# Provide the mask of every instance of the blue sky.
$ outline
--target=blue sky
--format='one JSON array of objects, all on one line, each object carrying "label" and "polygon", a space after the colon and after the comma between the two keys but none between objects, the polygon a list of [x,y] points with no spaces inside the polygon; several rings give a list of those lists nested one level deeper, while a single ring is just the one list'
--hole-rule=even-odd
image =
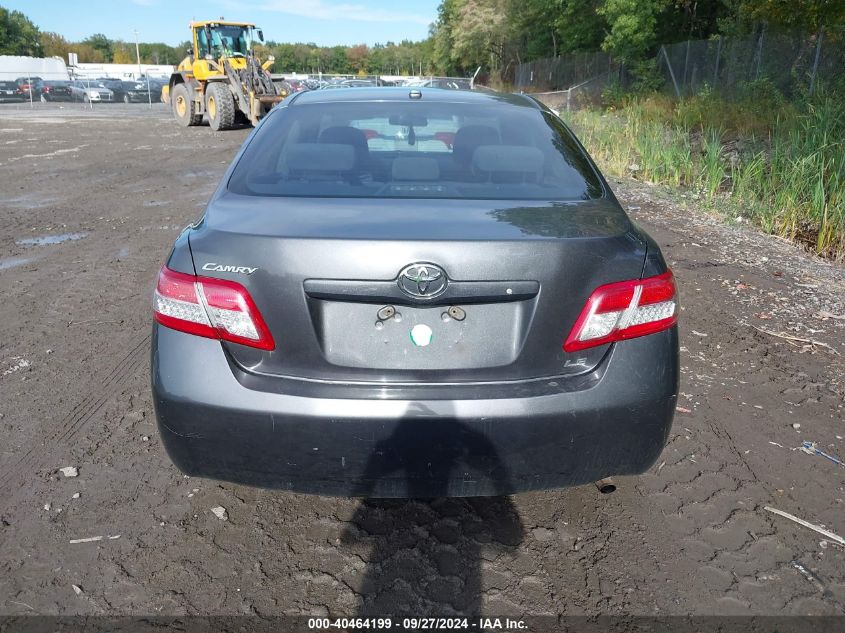
[{"label": "blue sky", "polygon": [[65,0],[0,0],[3,7],[23,11],[41,30],[58,32],[69,40],[80,40],[94,33],[103,33],[113,39],[134,40],[133,30],[138,29],[140,41],[161,41],[173,45],[188,39],[188,21],[214,19],[224,16],[228,19],[254,22],[263,28],[266,39],[293,42],[315,42],[321,45],[367,43],[425,39],[429,25],[436,18],[437,0],[206,0],[202,2],[186,2],[170,0],[79,0],[72,2]]}]

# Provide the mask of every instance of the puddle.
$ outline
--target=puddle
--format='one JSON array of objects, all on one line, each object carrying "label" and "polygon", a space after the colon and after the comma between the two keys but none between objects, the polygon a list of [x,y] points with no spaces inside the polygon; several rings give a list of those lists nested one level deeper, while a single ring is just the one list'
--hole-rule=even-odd
[{"label": "puddle", "polygon": [[27,194],[19,196],[5,199],[3,202],[6,206],[18,208],[31,209],[38,209],[47,207],[57,202],[56,198],[43,197],[37,194]]},{"label": "puddle", "polygon": [[148,225],[140,227],[140,231],[161,230],[177,230],[181,231],[185,227],[181,225],[168,225],[150,226]]},{"label": "puddle", "polygon": [[66,234],[41,236],[17,240],[15,244],[22,246],[41,246],[59,244],[68,241],[75,241],[87,237],[87,233],[68,233]]},{"label": "puddle", "polygon": [[222,173],[222,170],[190,170],[184,173],[185,177],[206,179],[211,178],[219,178]]},{"label": "puddle", "polygon": [[[15,156],[9,157],[7,162],[13,162],[18,160],[36,158],[52,158],[61,155],[71,153],[76,153],[88,146],[88,144],[84,144],[77,147],[55,150],[55,151],[43,154],[27,154],[20,156]],[[33,141],[37,141],[37,139],[30,139]]]},{"label": "puddle", "polygon": [[10,258],[0,259],[0,270],[5,270],[9,269],[26,264],[35,260],[35,258],[13,257]]}]

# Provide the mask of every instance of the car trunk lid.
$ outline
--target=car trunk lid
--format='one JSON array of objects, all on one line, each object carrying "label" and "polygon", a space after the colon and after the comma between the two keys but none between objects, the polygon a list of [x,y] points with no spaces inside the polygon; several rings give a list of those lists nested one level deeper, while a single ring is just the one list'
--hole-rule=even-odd
[{"label": "car trunk lid", "polygon": [[225,193],[212,203],[203,222],[189,236],[197,275],[235,280],[247,288],[276,340],[276,349],[265,351],[225,342],[231,358],[245,369],[262,374],[325,380],[393,382],[508,381],[577,374],[592,370],[604,356],[606,346],[568,354],[561,347],[591,292],[601,284],[640,277],[647,247],[616,202],[608,199],[562,203],[463,200],[264,198]]}]

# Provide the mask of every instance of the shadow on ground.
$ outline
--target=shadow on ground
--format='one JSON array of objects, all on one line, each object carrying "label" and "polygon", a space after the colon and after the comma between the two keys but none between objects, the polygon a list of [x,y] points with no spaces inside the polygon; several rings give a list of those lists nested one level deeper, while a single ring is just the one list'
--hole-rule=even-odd
[{"label": "shadow on ground", "polygon": [[[471,616],[480,613],[482,593],[482,562],[516,550],[523,539],[523,525],[511,499],[505,496],[457,498],[446,497],[465,481],[485,476],[495,491],[503,493],[510,488],[507,469],[485,436],[453,421],[410,419],[399,424],[393,434],[375,446],[356,496],[369,497],[371,489],[381,490],[386,480],[387,488],[406,494],[410,499],[366,499],[361,501],[340,541],[359,550],[367,565],[358,590],[361,616],[448,614],[443,609],[448,607],[456,614]],[[450,432],[438,432],[439,425],[447,425]]]}]

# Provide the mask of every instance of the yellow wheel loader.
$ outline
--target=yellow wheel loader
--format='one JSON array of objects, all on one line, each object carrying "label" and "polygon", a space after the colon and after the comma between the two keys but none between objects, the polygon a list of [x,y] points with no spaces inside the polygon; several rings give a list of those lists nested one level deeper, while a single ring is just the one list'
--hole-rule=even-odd
[{"label": "yellow wheel loader", "polygon": [[287,96],[287,92],[275,83],[269,69],[274,61],[272,56],[261,64],[254,52],[255,43],[263,43],[263,32],[250,23],[221,21],[191,22],[190,27],[192,34],[192,48],[171,76],[169,83],[162,91],[161,100],[170,104],[175,119],[183,126],[195,126],[202,122],[203,115],[207,115],[210,126],[215,130],[225,130],[244,123],[256,124],[273,106]]}]

